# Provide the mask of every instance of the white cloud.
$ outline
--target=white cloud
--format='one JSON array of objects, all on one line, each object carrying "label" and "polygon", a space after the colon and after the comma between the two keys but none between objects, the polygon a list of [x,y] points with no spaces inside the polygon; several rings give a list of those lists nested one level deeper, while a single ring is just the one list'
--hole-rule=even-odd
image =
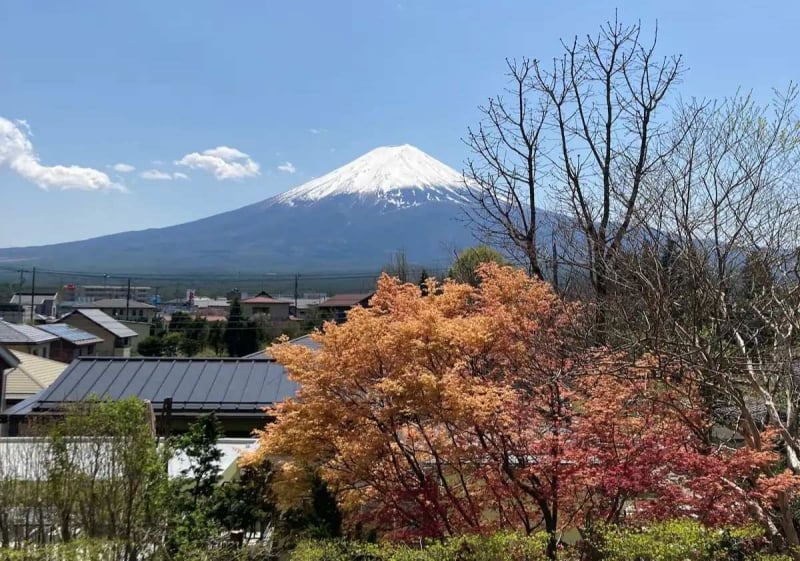
[{"label": "white cloud", "polygon": [[187,180],[190,178],[187,174],[180,172],[170,173],[155,169],[150,169],[140,173],[140,177],[147,180]]},{"label": "white cloud", "polygon": [[251,159],[249,155],[234,148],[223,146],[205,150],[201,153],[195,152],[186,155],[174,164],[196,169],[200,169],[210,172],[219,180],[253,177],[260,175],[260,165]]},{"label": "white cloud", "polygon": [[0,167],[6,166],[23,178],[46,190],[50,188],[92,190],[104,190],[111,189],[124,190],[123,186],[112,181],[107,174],[97,169],[72,165],[62,165],[46,166],[41,164],[29,138],[30,134],[26,121],[18,121],[17,124],[7,119],[0,117]]},{"label": "white cloud", "polygon": [[122,173],[131,173],[137,169],[132,165],[124,163],[118,163],[110,167],[115,171]]},{"label": "white cloud", "polygon": [[147,180],[170,180],[174,177],[169,173],[154,169],[150,169],[140,173],[140,177]]},{"label": "white cloud", "polygon": [[316,135],[321,133],[321,130],[320,130],[316,128],[310,128],[309,131],[311,134],[315,134]]},{"label": "white cloud", "polygon": [[292,174],[296,172],[296,168],[292,163],[287,161],[287,162],[278,166],[277,167],[278,170]]}]

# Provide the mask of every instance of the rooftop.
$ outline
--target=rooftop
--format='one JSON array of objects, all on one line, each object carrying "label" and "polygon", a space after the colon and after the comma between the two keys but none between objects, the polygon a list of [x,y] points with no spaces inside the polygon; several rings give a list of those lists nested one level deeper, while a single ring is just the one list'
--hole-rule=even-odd
[{"label": "rooftop", "polygon": [[254,304],[284,303],[287,302],[280,300],[276,299],[267,293],[262,291],[262,292],[252,297],[247,298],[241,300],[241,303]]},{"label": "rooftop", "polygon": [[39,326],[40,329],[52,334],[75,345],[80,346],[103,342],[103,339],[85,331],[64,323],[54,323],[52,324],[44,324]]},{"label": "rooftop", "polygon": [[318,305],[321,308],[344,307],[353,307],[369,300],[374,295],[374,291],[369,293],[353,294],[341,294],[335,295]]},{"label": "rooftop", "polygon": [[[307,347],[313,350],[321,349],[321,344],[314,340],[310,334],[293,339],[288,343]],[[248,355],[242,358],[251,359],[258,359],[267,360],[272,359],[267,349],[265,349]]]},{"label": "rooftop", "polygon": [[15,293],[12,297],[10,301],[11,304],[18,304],[28,306],[30,306],[32,299],[35,305],[39,305],[48,300],[54,300],[58,298],[58,294],[53,292],[45,293],[34,293],[33,295],[24,292],[22,293]]},{"label": "rooftop", "polygon": [[110,298],[108,299],[100,299],[92,302],[82,303],[78,304],[80,308],[97,309],[118,308],[143,309],[156,309],[153,305],[132,299],[122,298]]},{"label": "rooftop", "polygon": [[11,352],[19,362],[17,366],[7,372],[6,399],[25,399],[36,394],[51,385],[66,368],[68,364],[22,352],[12,350]]},{"label": "rooftop", "polygon": [[152,402],[155,411],[161,411],[165,399],[172,398],[174,413],[211,411],[233,413],[263,414],[261,410],[295,395],[298,385],[288,379],[285,368],[273,361],[253,359],[144,358],[81,357],[70,364],[52,385],[37,396],[9,409],[7,414],[20,415],[57,409],[68,403],[81,401],[91,396],[116,400],[132,396]]},{"label": "rooftop", "polygon": [[0,319],[0,343],[13,344],[38,344],[56,340],[58,337],[51,334],[36,327],[24,324],[14,324]]},{"label": "rooftop", "polygon": [[61,318],[63,320],[75,314],[82,315],[97,325],[116,336],[122,338],[138,336],[138,333],[98,309],[88,309],[80,308],[72,312]]}]

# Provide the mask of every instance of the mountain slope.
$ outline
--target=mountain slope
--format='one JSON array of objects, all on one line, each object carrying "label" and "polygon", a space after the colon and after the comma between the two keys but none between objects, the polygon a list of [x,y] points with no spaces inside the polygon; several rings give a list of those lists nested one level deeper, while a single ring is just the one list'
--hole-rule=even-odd
[{"label": "mountain slope", "polygon": [[140,272],[265,271],[283,272],[363,270],[381,267],[398,248],[403,248],[415,263],[434,263],[449,259],[453,248],[475,243],[463,219],[463,210],[468,198],[461,174],[410,145],[378,148],[323,176],[282,194],[242,208],[178,226],[115,234],[81,241],[27,248],[0,249],[0,262],[10,260],[36,266],[71,270]]}]

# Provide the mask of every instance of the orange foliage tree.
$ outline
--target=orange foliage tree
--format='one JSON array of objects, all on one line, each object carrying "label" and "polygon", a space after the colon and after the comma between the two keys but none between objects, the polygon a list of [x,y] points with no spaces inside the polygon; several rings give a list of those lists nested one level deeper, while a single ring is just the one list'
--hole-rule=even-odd
[{"label": "orange foliage tree", "polygon": [[549,532],[552,555],[564,529],[585,529],[595,524],[692,515],[712,524],[733,523],[768,507],[776,487],[795,485],[794,479],[772,475],[775,454],[722,448],[704,435],[710,434],[695,395],[688,383],[666,384],[654,358],[634,360],[600,349],[586,347],[580,335],[581,306],[563,301],[545,284],[509,267],[488,264],[482,267],[480,287],[449,282],[423,290],[384,275],[369,308],[352,310],[342,325],[327,324],[315,337],[323,346],[319,351],[283,343],[270,350],[302,388],[298,396],[269,412],[277,418],[262,431],[257,455],[283,458],[286,478],[314,465],[337,493],[350,521],[367,520],[389,538],[433,537],[506,528]]}]

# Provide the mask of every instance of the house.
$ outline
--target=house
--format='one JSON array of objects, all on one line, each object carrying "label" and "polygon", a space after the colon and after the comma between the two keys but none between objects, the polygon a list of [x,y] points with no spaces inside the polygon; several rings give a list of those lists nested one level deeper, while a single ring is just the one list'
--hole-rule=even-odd
[{"label": "house", "polygon": [[156,314],[157,308],[150,304],[132,299],[122,298],[113,298],[111,299],[102,299],[91,302],[83,303],[73,303],[68,306],[74,309],[97,309],[114,318],[129,321],[133,321],[150,322]]},{"label": "house", "polygon": [[303,294],[302,297],[295,298],[292,296],[276,296],[275,299],[289,303],[290,307],[289,313],[292,318],[300,320],[313,319],[316,317],[318,305],[324,301],[328,296],[324,294]]},{"label": "house", "polygon": [[92,334],[103,341],[95,344],[95,355],[102,356],[130,357],[132,339],[138,336],[138,333],[98,309],[86,309],[80,308],[61,318],[61,322]]},{"label": "house", "polygon": [[290,302],[284,301],[271,297],[268,293],[262,291],[255,296],[241,300],[242,313],[244,317],[251,317],[257,314],[262,314],[266,316],[268,320],[276,322],[289,321],[290,312]]},{"label": "house", "polygon": [[41,329],[59,338],[51,344],[50,358],[61,362],[68,363],[81,356],[88,356],[96,354],[96,345],[104,342],[103,339],[93,334],[68,324],[64,323],[54,323],[37,326]]},{"label": "house", "polygon": [[25,432],[25,424],[38,418],[51,418],[61,416],[66,405],[82,401],[93,396],[115,400],[132,396],[151,402],[157,421],[157,428],[160,434],[185,431],[190,423],[211,412],[215,412],[227,437],[248,437],[255,428],[262,428],[268,419],[263,410],[295,395],[298,385],[289,379],[284,368],[272,360],[215,358],[137,358],[81,357],[68,366],[53,384],[38,394],[8,409],[3,418],[8,424],[8,434],[15,436]]},{"label": "house", "polygon": [[347,311],[358,306],[365,307],[369,307],[369,301],[375,293],[370,291],[370,293],[352,294],[342,294],[336,295],[322,302],[318,307],[320,315],[322,319],[330,320],[341,322],[345,320]]},{"label": "house", "polygon": [[227,299],[212,298],[204,297],[195,297],[193,301],[196,317],[223,316],[227,316],[229,312],[230,304]]},{"label": "house", "polygon": [[14,367],[6,371],[5,398],[6,407],[10,407],[24,400],[34,396],[51,385],[68,366],[64,363],[18,351],[10,350],[19,363]]},{"label": "house", "polygon": [[31,317],[31,308],[33,308],[33,313],[48,317],[57,317],[59,313],[59,297],[58,293],[46,292],[41,293],[35,292],[34,294],[21,292],[23,293],[15,293],[10,300],[10,304],[19,305],[23,307],[25,319]]},{"label": "house", "polygon": [[0,319],[0,345],[3,345],[10,350],[16,350],[29,353],[41,357],[50,358],[51,344],[59,338],[36,327],[24,324],[14,324]]}]

